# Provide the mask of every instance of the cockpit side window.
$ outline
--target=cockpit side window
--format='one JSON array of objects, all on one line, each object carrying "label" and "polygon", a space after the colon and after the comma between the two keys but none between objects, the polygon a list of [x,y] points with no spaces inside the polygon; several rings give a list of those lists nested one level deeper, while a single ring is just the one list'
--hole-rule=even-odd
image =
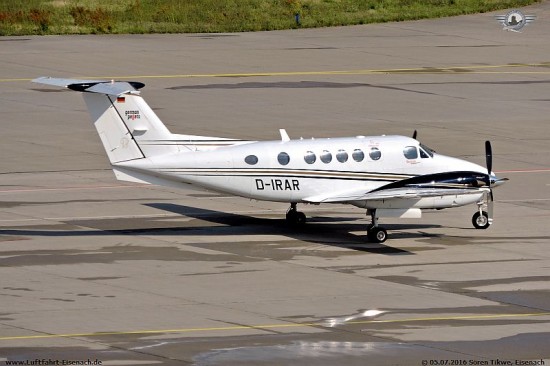
[{"label": "cockpit side window", "polygon": [[428,155],[430,156],[428,157],[433,157],[435,152],[434,150],[426,146],[427,145],[420,144],[421,157],[424,158],[422,155],[423,152]]},{"label": "cockpit side window", "polygon": [[418,152],[416,147],[414,146],[408,146],[404,148],[403,152],[404,156],[408,159],[417,159],[418,157]]}]

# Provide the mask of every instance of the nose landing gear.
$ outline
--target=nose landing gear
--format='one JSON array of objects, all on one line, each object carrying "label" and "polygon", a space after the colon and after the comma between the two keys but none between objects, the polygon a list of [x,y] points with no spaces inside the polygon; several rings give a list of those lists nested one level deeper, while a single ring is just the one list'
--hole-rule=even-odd
[{"label": "nose landing gear", "polygon": [[[492,197],[488,194],[486,194],[484,199],[483,199],[477,203],[478,207],[478,211],[474,214],[472,218],[472,222],[473,226],[477,229],[487,229],[492,223]],[[485,208],[489,211],[485,211],[484,209]]]}]

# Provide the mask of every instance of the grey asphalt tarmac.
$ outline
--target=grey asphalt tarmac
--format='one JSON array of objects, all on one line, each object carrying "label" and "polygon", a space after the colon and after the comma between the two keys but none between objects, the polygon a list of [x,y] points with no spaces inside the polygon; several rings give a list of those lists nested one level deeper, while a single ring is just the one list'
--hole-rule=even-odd
[{"label": "grey asphalt tarmac", "polygon": [[[34,365],[68,361],[113,365],[459,365],[523,364],[550,364],[550,89],[550,2],[521,9],[538,17],[520,33],[504,32],[492,13],[432,20],[351,27],[234,34],[0,37],[0,346],[0,362],[27,361]],[[416,129],[422,142],[439,152],[484,164],[484,140],[493,142],[495,172],[511,181],[495,190],[495,223],[487,230],[473,230],[470,222],[475,206],[427,213],[419,220],[383,220],[391,238],[383,245],[367,243],[365,212],[342,205],[302,206],[310,221],[304,230],[289,229],[283,221],[287,205],[254,201],[210,192],[146,186],[115,181],[80,94],[30,83],[39,76],[136,80],[147,84],[141,94],[173,132],[260,140],[279,138],[278,128],[286,128],[292,138],[393,134],[411,135]]]}]

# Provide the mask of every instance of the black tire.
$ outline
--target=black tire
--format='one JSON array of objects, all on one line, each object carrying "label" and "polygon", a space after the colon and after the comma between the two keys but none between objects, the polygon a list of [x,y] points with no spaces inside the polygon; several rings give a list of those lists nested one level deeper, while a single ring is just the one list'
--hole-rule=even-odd
[{"label": "black tire", "polygon": [[306,222],[306,215],[302,212],[297,211],[293,210],[289,210],[286,215],[286,219],[288,224],[292,226],[303,226]]},{"label": "black tire", "polygon": [[472,222],[473,226],[477,229],[486,229],[490,226],[489,219],[487,212],[483,211],[482,211],[481,215],[479,211],[474,214],[472,218]]},{"label": "black tire", "polygon": [[368,237],[369,241],[379,243],[383,243],[387,240],[388,234],[387,236],[387,232],[384,228],[380,227],[375,227],[368,231]]},{"label": "black tire", "polygon": [[306,220],[306,215],[302,212],[297,212],[295,221],[296,225],[300,226],[305,225],[307,218]]}]

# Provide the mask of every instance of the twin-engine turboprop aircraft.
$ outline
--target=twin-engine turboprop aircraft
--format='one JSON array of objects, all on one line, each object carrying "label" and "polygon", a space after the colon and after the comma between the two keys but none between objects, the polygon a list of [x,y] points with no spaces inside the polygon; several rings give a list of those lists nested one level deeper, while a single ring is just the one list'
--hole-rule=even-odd
[{"label": "twin-engine turboprop aircraft", "polygon": [[285,219],[292,224],[305,224],[306,216],[297,210],[297,204],[346,203],[365,209],[372,219],[368,229],[368,240],[383,243],[387,238],[387,232],[378,222],[380,217],[420,218],[422,209],[442,209],[476,203],[478,207],[471,220],[476,229],[487,229],[492,222],[493,200],[492,188],[501,184],[507,179],[498,179],[492,172],[492,155],[490,142],[486,142],[487,168],[470,162],[438,154],[416,141],[416,130],[413,138],[401,136],[362,136],[343,138],[291,140],[285,130],[280,130],[281,141],[253,141],[201,136],[172,134],[142,98],[139,91],[145,84],[134,82],[79,80],[42,77],[32,81],[38,83],[59,86],[82,92],[93,122],[99,134],[117,179],[134,182],[179,187],[189,184],[211,190],[254,199],[291,203]]}]

